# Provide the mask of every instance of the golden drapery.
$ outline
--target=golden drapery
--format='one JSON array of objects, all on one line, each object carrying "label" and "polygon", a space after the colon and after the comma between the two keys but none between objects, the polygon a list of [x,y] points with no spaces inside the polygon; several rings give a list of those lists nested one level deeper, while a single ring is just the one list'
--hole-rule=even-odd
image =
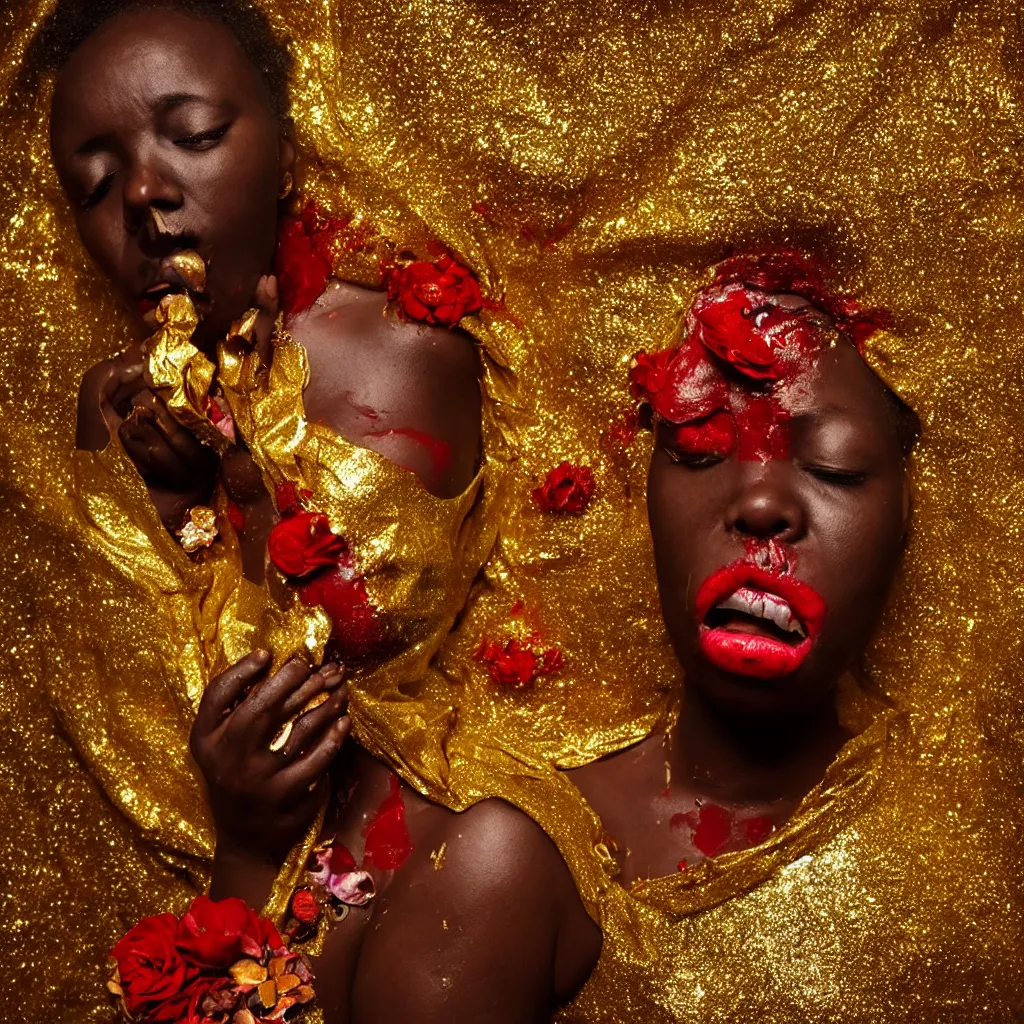
[{"label": "golden drapery", "polygon": [[[769,1020],[828,1018],[820,1006],[849,1011],[841,990],[871,994],[876,1020],[904,1020],[960,940],[973,974],[942,1020],[1002,1020],[1021,995],[1020,968],[1007,953],[1020,948],[1021,644],[1021,196],[1021,21],[1012,3],[742,2],[730,5],[365,2],[264,2],[262,6],[293,42],[298,64],[293,96],[307,192],[411,247],[437,237],[461,254],[510,315],[488,315],[474,331],[488,356],[519,387],[494,393],[515,455],[499,547],[429,685],[470,698],[480,736],[511,737],[465,767],[457,804],[494,790],[526,807],[558,841],[606,932],[606,960],[568,1019],[624,1019],[619,989],[666,947],[682,966],[639,1005],[684,1020],[728,1020],[734,999]],[[660,716],[676,679],[658,615],[643,505],[644,438],[624,453],[605,435],[627,406],[623,378],[630,353],[659,343],[706,266],[731,251],[771,243],[796,243],[825,257],[871,302],[893,310],[897,329],[873,343],[870,359],[920,414],[926,431],[915,459],[915,526],[899,587],[871,660],[875,681],[895,710],[859,740],[775,846],[626,894],[603,876],[599,825],[567,784],[519,785],[508,766],[536,759],[571,765],[624,743]],[[170,642],[189,633],[198,581],[169,559],[130,560],[100,545],[67,494],[82,466],[69,461],[76,385],[85,367],[125,346],[126,327],[77,245],[46,155],[46,95],[19,87],[20,54],[50,0],[4,11],[2,240],[0,244],[4,508],[2,748],[5,959],[33,981],[19,998],[27,1020],[107,1017],[96,975],[105,948],[138,915],[181,906],[202,878],[211,840],[181,738],[198,694],[166,671],[199,656]],[[565,654],[566,669],[526,694],[493,696],[468,651],[481,636],[513,632],[516,602]],[[543,517],[531,505],[530,488],[563,458],[593,466],[599,495],[581,519]],[[141,730],[126,706],[145,709],[146,780],[118,776],[118,751],[138,748]],[[151,531],[141,498],[113,527],[145,548]],[[590,728],[544,747],[568,707],[588,712]],[[417,763],[399,767],[428,792],[435,781]]]}]

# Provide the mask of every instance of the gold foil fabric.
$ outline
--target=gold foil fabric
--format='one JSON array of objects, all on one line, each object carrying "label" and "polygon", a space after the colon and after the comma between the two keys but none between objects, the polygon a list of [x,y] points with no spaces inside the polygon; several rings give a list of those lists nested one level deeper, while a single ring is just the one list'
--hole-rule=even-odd
[{"label": "gold foil fabric", "polygon": [[[731,5],[612,2],[600,4],[259,0],[297,56],[293,97],[304,193],[405,247],[441,239],[478,273],[487,294],[505,305],[472,324],[488,370],[488,400],[511,461],[494,550],[452,634],[419,687],[377,709],[368,693],[360,736],[422,790],[457,806],[499,795],[527,810],[557,841],[606,937],[602,963],[565,1020],[733,1020],[739,1008],[765,1020],[1004,1021],[1021,1011],[1022,517],[1020,434],[1022,314],[1021,17],[1009,0],[967,3],[741,0]],[[788,828],[765,847],[626,893],[610,876],[602,827],[555,764],[566,768],[622,746],[670,720],[680,682],[660,622],[642,490],[650,439],[622,448],[607,433],[626,411],[625,374],[632,352],[659,345],[707,266],[734,250],[794,243],[832,262],[844,283],[895,314],[895,329],[872,343],[868,358],[920,415],[925,429],[915,459],[915,525],[897,591],[870,660],[872,684],[892,708],[849,747]],[[76,385],[87,367],[127,346],[126,323],[79,247],[46,153],[48,93],[20,79],[23,49],[54,0],[27,0],[4,8],[0,224],[3,535],[0,772],[5,792],[1,846],[5,962],[19,964],[19,1011],[27,1020],[109,1020],[99,981],[104,950],[139,915],[183,907],[202,880],[211,841],[196,780],[182,744],[212,649],[250,634],[214,613],[196,622],[197,594],[226,609],[234,599],[219,573],[231,543],[199,565],[161,546],[155,515],[117,453],[71,459]],[[523,630],[564,651],[565,668],[524,692],[495,692],[472,655],[480,639]],[[548,469],[567,459],[592,466],[599,490],[580,518],[541,515],[529,497]],[[427,709],[461,708],[447,758],[434,745],[452,723],[443,714],[416,731],[407,700]],[[97,496],[88,518],[71,499],[76,486]],[[372,281],[372,266],[347,275]]]}]

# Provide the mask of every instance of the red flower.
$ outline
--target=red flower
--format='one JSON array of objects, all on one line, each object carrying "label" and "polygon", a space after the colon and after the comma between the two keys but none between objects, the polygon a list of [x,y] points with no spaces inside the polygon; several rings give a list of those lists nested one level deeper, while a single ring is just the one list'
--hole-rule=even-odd
[{"label": "red flower", "polygon": [[397,302],[400,315],[407,319],[433,325],[452,328],[465,316],[479,312],[484,304],[478,281],[467,268],[456,262],[449,253],[445,253],[434,262],[419,261],[392,269],[388,274],[388,300]]},{"label": "red flower", "polygon": [[215,902],[204,895],[196,898],[178,926],[175,945],[185,961],[200,968],[227,968],[244,955],[261,958],[266,946],[275,951],[282,947],[281,937],[272,923],[256,914],[243,900],[234,897]]},{"label": "red flower", "polygon": [[595,482],[591,469],[585,466],[577,466],[565,461],[547,474],[544,484],[532,491],[533,500],[543,512],[578,515],[585,511],[595,490]]},{"label": "red flower", "polygon": [[282,309],[287,316],[293,316],[310,308],[323,292],[333,272],[335,244],[338,236],[348,225],[348,221],[328,218],[310,201],[299,218],[287,217],[282,220],[279,232],[275,264],[280,291]]},{"label": "red flower", "polygon": [[678,348],[667,350],[670,358],[664,372],[664,378],[658,390],[647,397],[650,408],[663,421],[679,424],[705,417],[727,407],[729,394],[728,385],[723,374],[708,356],[705,347],[691,339]]},{"label": "red flower", "polygon": [[703,344],[708,350],[743,376],[755,381],[769,381],[778,379],[781,372],[776,353],[766,338],[764,333],[769,325],[763,321],[759,324],[755,317],[751,299],[746,290],[739,286],[733,286],[723,291],[708,291],[699,296],[692,308],[688,320],[689,335]]},{"label": "red flower", "polygon": [[301,888],[296,890],[292,897],[290,911],[292,916],[302,924],[307,925],[315,923],[319,918],[321,912],[320,907],[313,893],[307,888]]},{"label": "red flower", "polygon": [[666,385],[668,368],[677,351],[670,348],[651,353],[641,351],[635,354],[629,372],[629,384],[631,396],[641,401],[651,401],[662,389]]},{"label": "red flower", "polygon": [[396,870],[402,866],[413,851],[411,839],[405,823],[405,807],[398,779],[393,773],[390,778],[390,792],[378,809],[365,831],[364,864],[383,870]]},{"label": "red flower", "polygon": [[297,588],[303,604],[321,606],[333,624],[332,640],[338,645],[338,656],[347,661],[355,661],[367,657],[379,649],[385,640],[384,628],[366,589],[365,580],[356,573],[351,552],[344,551],[339,563],[328,570],[318,573]]},{"label": "red flower", "polygon": [[336,565],[340,556],[346,551],[345,540],[331,531],[329,519],[324,513],[297,510],[275,525],[268,538],[268,548],[271,561],[285,576],[299,578],[307,576],[318,569]]},{"label": "red flower", "polygon": [[115,945],[110,954],[117,962],[117,970],[126,1010],[134,1017],[141,1017],[156,1022],[174,1022],[187,1014],[198,984],[202,984],[197,967],[185,960],[175,945],[179,925],[176,917],[170,913],[142,919]]},{"label": "red flower", "polygon": [[557,648],[550,648],[538,654],[531,646],[516,638],[511,638],[503,643],[484,638],[474,653],[474,659],[486,665],[494,682],[501,686],[515,689],[527,687],[539,676],[556,673],[562,669],[564,662],[562,652]]}]

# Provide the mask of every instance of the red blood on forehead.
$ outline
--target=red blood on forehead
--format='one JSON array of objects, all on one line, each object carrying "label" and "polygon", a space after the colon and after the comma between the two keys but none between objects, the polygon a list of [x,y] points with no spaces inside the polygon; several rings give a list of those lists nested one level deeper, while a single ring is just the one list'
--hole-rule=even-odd
[{"label": "red blood on forehead", "polygon": [[748,394],[734,396],[731,407],[737,426],[737,457],[742,461],[753,461],[766,462],[772,459],[785,459],[789,457],[791,448],[791,433],[790,416],[773,395]]}]

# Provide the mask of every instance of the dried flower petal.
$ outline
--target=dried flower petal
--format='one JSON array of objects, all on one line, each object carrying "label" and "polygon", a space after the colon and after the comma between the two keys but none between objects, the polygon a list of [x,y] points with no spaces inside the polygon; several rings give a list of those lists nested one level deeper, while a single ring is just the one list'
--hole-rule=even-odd
[{"label": "dried flower petal", "polygon": [[186,552],[191,554],[203,547],[210,547],[215,541],[218,535],[216,523],[216,514],[213,509],[205,506],[196,506],[189,510],[189,519],[177,533],[181,540],[181,545]]},{"label": "dried flower petal", "polygon": [[268,979],[268,969],[254,960],[246,958],[238,961],[230,967],[229,972],[232,979],[239,985],[259,985]]},{"label": "dried flower petal", "polygon": [[257,993],[261,1005],[266,1009],[271,1009],[277,1004],[277,987],[274,979],[268,979],[258,986]]}]

